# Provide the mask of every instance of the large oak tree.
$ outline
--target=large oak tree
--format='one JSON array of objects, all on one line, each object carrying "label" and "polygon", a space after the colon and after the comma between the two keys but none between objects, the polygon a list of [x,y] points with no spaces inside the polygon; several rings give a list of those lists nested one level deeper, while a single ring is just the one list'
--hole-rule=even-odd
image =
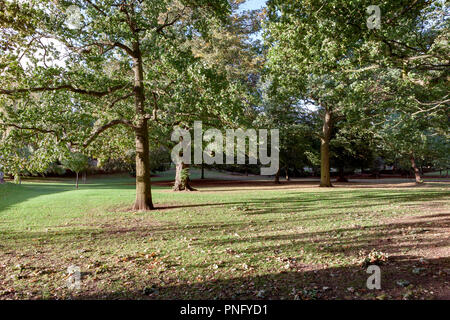
[{"label": "large oak tree", "polygon": [[[1,2],[0,19],[2,54],[0,58],[0,125],[5,141],[9,138],[14,130],[29,136],[28,142],[42,147],[40,160],[53,158],[56,152],[74,151],[91,147],[104,132],[120,125],[135,136],[136,161],[136,200],[133,207],[136,211],[153,209],[151,190],[149,154],[149,129],[157,125],[158,117],[169,117],[167,100],[161,101],[166,95],[175,99],[183,93],[165,95],[174,86],[179,86],[185,78],[191,80],[196,77],[202,77],[201,70],[191,67],[195,60],[189,46],[190,38],[207,36],[207,26],[228,15],[229,5],[226,0],[157,0],[91,0],[55,1],[31,0],[21,2],[11,1]],[[95,148],[104,147],[97,144]]]},{"label": "large oak tree", "polygon": [[[268,0],[268,17],[266,27],[266,38],[270,46],[268,55],[269,67],[279,86],[298,99],[309,100],[319,106],[323,120],[323,127],[320,135],[321,143],[321,186],[331,187],[330,176],[329,148],[332,129],[336,121],[351,114],[353,118],[359,120],[373,116],[374,112],[384,115],[388,109],[386,102],[410,101],[406,104],[396,104],[395,109],[414,115],[423,114],[443,110],[448,102],[448,57],[448,23],[445,19],[445,7],[441,1],[416,0],[412,1],[382,1],[378,4],[381,10],[380,28],[368,28],[369,15],[367,9],[373,5],[372,1],[360,0],[332,0],[328,1],[314,0]],[[390,91],[389,82],[380,81],[384,74],[399,71],[402,75],[401,80],[404,86],[396,85],[396,89],[402,87],[407,93],[397,90]],[[403,99],[396,99],[398,94]]]}]

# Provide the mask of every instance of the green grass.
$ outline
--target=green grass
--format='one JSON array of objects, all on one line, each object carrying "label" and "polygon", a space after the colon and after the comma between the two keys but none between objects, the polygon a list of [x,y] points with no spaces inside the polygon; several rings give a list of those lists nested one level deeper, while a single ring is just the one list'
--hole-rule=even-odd
[{"label": "green grass", "polygon": [[[405,228],[382,224],[383,220],[426,214],[431,206],[448,212],[450,191],[447,185],[443,187],[378,189],[360,188],[335,188],[327,190],[316,188],[270,190],[230,188],[204,188],[192,193],[172,193],[169,188],[153,187],[154,204],[163,209],[150,212],[128,212],[135,195],[133,179],[125,176],[96,178],[76,191],[71,181],[63,179],[49,181],[31,180],[19,185],[8,183],[0,186],[0,298],[237,298],[255,298],[257,294],[278,298],[292,298],[296,289],[309,288],[304,295],[313,295],[316,270],[353,272],[358,264],[361,250],[379,249],[372,243],[388,235],[395,236]],[[83,272],[82,289],[78,292],[71,292],[65,287],[66,270],[69,265],[79,266]],[[364,283],[346,277],[344,286],[362,287]],[[393,253],[406,254],[410,248],[397,246],[388,247]],[[167,174],[153,180],[167,179]]]}]

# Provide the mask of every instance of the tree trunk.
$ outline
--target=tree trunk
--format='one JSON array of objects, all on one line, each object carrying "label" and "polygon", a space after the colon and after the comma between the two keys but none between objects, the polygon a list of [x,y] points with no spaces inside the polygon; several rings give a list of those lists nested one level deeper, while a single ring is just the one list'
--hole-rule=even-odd
[{"label": "tree trunk", "polygon": [[151,175],[149,153],[149,141],[148,134],[147,121],[144,121],[144,126],[136,131],[136,198],[133,210],[143,211],[155,209],[152,202],[151,185]]},{"label": "tree trunk", "polygon": [[140,49],[138,35],[136,35],[136,40],[133,44],[133,51],[134,55],[133,60],[134,82],[135,108],[137,118],[137,124],[135,128],[136,158],[136,199],[132,210],[143,211],[154,209],[151,192],[151,177],[149,153],[148,118],[147,120],[145,109],[145,99],[143,77],[143,68],[142,55]]},{"label": "tree trunk", "polygon": [[280,169],[278,169],[277,174],[276,172],[274,183],[279,184],[280,184]]},{"label": "tree trunk", "polygon": [[410,158],[411,163],[411,167],[413,168],[415,176],[415,180],[416,184],[422,184],[423,182],[419,168],[417,167],[415,159],[413,155],[411,155]]},{"label": "tree trunk", "polygon": [[189,174],[186,175],[183,171],[184,169],[188,170],[189,169],[189,165],[182,162],[180,162],[180,163],[176,165],[176,173],[175,182],[174,184],[173,191],[197,191],[190,185],[190,181]]},{"label": "tree trunk", "polygon": [[204,164],[202,161],[201,168],[201,179],[204,180],[205,178],[205,177],[204,170],[205,172],[204,168]]},{"label": "tree trunk", "polygon": [[332,187],[330,176],[330,160],[329,147],[331,135],[332,125],[332,117],[330,109],[326,109],[324,117],[322,137],[321,138],[321,178],[320,187]]},{"label": "tree trunk", "polygon": [[345,168],[342,166],[340,166],[339,169],[339,176],[337,180],[337,182],[347,183],[348,181],[348,180],[345,176]]},{"label": "tree trunk", "polygon": [[288,167],[286,165],[285,170],[285,177],[286,181],[289,181],[290,180]]},{"label": "tree trunk", "polygon": [[79,174],[80,173],[76,172],[76,189],[80,188],[79,187]]},{"label": "tree trunk", "polygon": [[82,173],[82,183],[85,184],[86,184],[87,177],[87,173],[88,172],[84,171]]}]

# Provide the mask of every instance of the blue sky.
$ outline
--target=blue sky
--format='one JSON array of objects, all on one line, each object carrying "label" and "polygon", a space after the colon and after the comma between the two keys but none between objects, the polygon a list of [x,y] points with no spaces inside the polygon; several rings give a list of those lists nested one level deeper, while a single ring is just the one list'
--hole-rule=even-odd
[{"label": "blue sky", "polygon": [[265,6],[266,0],[247,0],[241,7],[240,9],[242,10],[246,10],[259,9]]},{"label": "blue sky", "polygon": [[[249,10],[259,9],[265,6],[266,2],[266,0],[247,0],[244,4],[243,3],[239,9],[240,11]],[[251,38],[256,39],[262,40],[261,32]]]}]

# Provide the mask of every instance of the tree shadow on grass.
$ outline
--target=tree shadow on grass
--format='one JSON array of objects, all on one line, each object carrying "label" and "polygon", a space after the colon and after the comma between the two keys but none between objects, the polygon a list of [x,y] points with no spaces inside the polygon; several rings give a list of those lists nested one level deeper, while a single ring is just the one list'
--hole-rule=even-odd
[{"label": "tree shadow on grass", "polygon": [[[307,266],[292,264],[291,269],[267,274],[254,274],[250,272],[246,275],[242,276],[203,281],[194,280],[190,283],[168,284],[169,285],[154,284],[143,279],[140,288],[114,290],[105,290],[101,292],[80,292],[72,296],[73,299],[120,299],[183,300],[211,300],[215,299],[258,300],[262,299],[273,300],[287,299],[291,300],[342,299],[450,299],[449,280],[449,275],[441,270],[450,263],[449,257],[424,260],[416,256],[404,256],[402,257],[392,257],[388,263],[380,266],[381,272],[381,290],[371,290],[367,288],[367,280],[371,274],[367,274],[367,269],[360,266],[337,267]],[[420,269],[419,273],[413,272]]]},{"label": "tree shadow on grass", "polygon": [[[423,294],[422,289],[435,292],[434,298],[441,299],[450,298],[449,283],[449,275],[441,272],[444,267],[449,265],[450,261],[449,257],[423,261],[419,256],[404,256],[402,257],[391,257],[389,262],[381,266],[381,292],[374,291],[367,289],[367,279],[371,275],[367,273],[367,269],[360,266],[338,267],[310,266],[294,262],[290,264],[289,270],[262,275],[251,275],[230,279],[209,281],[192,284],[172,285],[159,287],[159,294],[153,294],[148,298],[161,299],[257,299],[259,294],[262,299],[347,299],[374,298],[382,293],[387,294],[387,298],[401,299],[406,294],[411,293],[410,298]],[[419,267],[426,267],[418,275],[412,272]]]},{"label": "tree shadow on grass", "polygon": [[0,185],[0,212],[6,210],[10,208],[16,204],[21,203],[33,198],[52,194],[65,192],[73,190],[69,185],[38,184],[24,184],[18,185],[10,183],[5,183],[7,184]]},{"label": "tree shadow on grass", "polygon": [[[362,234],[358,235],[360,228],[340,228],[328,231],[261,237],[254,237],[214,243],[198,241],[193,245],[202,248],[212,245],[217,248],[235,245],[238,242],[247,242],[246,249],[251,242],[264,244],[257,247],[253,246],[239,253],[256,254],[264,254],[266,258],[279,254],[283,264],[288,263],[288,268],[276,267],[264,274],[259,274],[251,268],[239,277],[229,273],[222,275],[220,269],[232,267],[224,264],[220,267],[217,279],[205,280],[194,280],[190,283],[174,283],[178,280],[165,284],[155,283],[148,279],[143,280],[142,288],[117,292],[81,293],[76,298],[85,299],[257,299],[262,297],[266,299],[373,299],[377,297],[381,299],[450,299],[450,259],[449,252],[441,249],[448,248],[450,221],[448,213],[419,216],[410,221],[400,221],[364,228]],[[369,290],[366,285],[369,275],[361,265],[331,266],[324,264],[304,264],[301,255],[296,257],[283,257],[282,253],[296,248],[306,253],[325,254],[341,254],[352,256],[375,249],[389,254],[388,261],[380,265],[382,280],[382,290]],[[438,252],[425,257],[415,254],[408,254],[404,252],[418,252],[438,250]],[[431,232],[434,237],[410,238],[415,235],[422,235]],[[208,265],[189,264],[186,268],[204,268]],[[267,244],[278,240],[294,240],[275,245]],[[338,233],[343,236],[335,238]]]},{"label": "tree shadow on grass", "polygon": [[[302,198],[294,193],[290,196],[282,198],[284,204],[280,207],[280,199],[268,198],[253,199],[249,201],[237,201],[213,203],[170,205],[156,204],[157,210],[166,210],[217,207],[224,207],[250,217],[254,214],[257,219],[252,222],[254,226],[269,224],[287,223],[300,226],[306,222],[350,220],[356,220],[353,212],[341,211],[348,209],[355,210],[355,202],[357,202],[357,208],[361,213],[356,212],[357,218],[365,214],[364,210],[382,202],[394,205],[400,203],[421,204],[425,201],[436,201],[448,198],[448,192],[432,190],[418,194],[400,193],[387,195],[378,191],[351,194],[345,191],[333,192],[332,194],[318,193],[308,197]],[[122,234],[137,232],[142,234],[153,233],[196,231],[199,232],[213,230],[231,230],[235,231],[246,230],[249,226],[249,222],[227,222],[191,223],[187,226],[174,224],[143,226],[116,226]],[[71,239],[74,235],[82,236],[96,234],[101,236],[103,232],[101,225],[79,227],[73,227],[69,230],[58,230],[53,232],[19,231],[9,234],[9,238],[22,239],[41,238],[50,237],[62,242],[67,235]],[[276,239],[268,237],[255,237],[254,241],[271,240],[288,240],[297,241],[314,236],[320,236],[320,233],[308,234],[301,234],[280,236]],[[68,191],[67,187],[53,186],[45,186],[47,187],[38,191],[36,196],[40,195]],[[332,233],[340,234],[357,231],[356,229],[348,227],[324,232],[324,235]],[[280,217],[269,216],[264,219],[264,214],[276,214]],[[1,235],[8,236],[8,231],[4,230]],[[25,191],[22,201],[28,199]],[[109,233],[109,226],[105,226],[105,232]],[[219,242],[226,243],[232,240],[220,240]],[[289,215],[288,221],[284,220],[286,215]],[[350,204],[342,205],[343,200]],[[368,200],[364,205],[361,200]],[[245,241],[237,239],[233,242]]]},{"label": "tree shadow on grass", "polygon": [[[309,212],[326,209],[332,210],[343,209],[359,209],[370,208],[379,205],[393,205],[401,203],[419,204],[428,201],[434,201],[445,200],[450,197],[450,191],[426,190],[423,190],[411,193],[403,191],[386,193],[385,191],[368,191],[353,193],[350,191],[334,191],[331,193],[315,193],[314,197],[302,198],[302,194],[298,194],[292,193],[292,196],[284,197],[279,199],[273,198],[254,199],[246,203],[251,206],[247,212],[247,214],[287,213],[294,212]],[[318,207],[317,203],[321,204]]]},{"label": "tree shadow on grass", "polygon": [[[215,203],[193,204],[157,204],[157,209],[161,210],[168,209],[190,208],[212,206],[250,205],[255,207],[249,210],[247,214],[281,213],[293,211],[304,212],[318,209],[317,206],[313,207],[306,204],[310,203],[316,203],[317,201],[328,202],[332,208],[338,209],[353,208],[354,204],[343,205],[341,201],[358,201],[362,200],[367,201],[374,200],[386,201],[390,203],[413,201],[436,200],[450,197],[450,191],[446,190],[415,190],[401,191],[397,190],[388,194],[384,191],[374,190],[366,190],[363,194],[349,190],[338,191],[335,189],[329,192],[305,193],[298,193],[290,192],[285,194],[293,194],[289,197],[260,199],[253,199],[246,202],[240,201],[226,201]],[[9,183],[0,186],[0,212],[10,208],[15,205],[36,197],[65,192],[70,191],[74,191],[74,185],[68,179],[54,181],[50,183],[36,183],[17,185]],[[96,191],[104,189],[129,190],[134,189],[135,185],[130,178],[120,177],[104,178],[91,180],[89,184],[80,184],[80,190],[89,190]],[[233,183],[239,185],[253,185],[254,181],[220,181],[219,184]],[[165,187],[157,183],[151,188],[156,189],[162,189]],[[359,203],[358,207],[369,207],[373,204],[365,204]],[[309,182],[297,182],[292,185],[302,185]],[[239,191],[239,189],[223,190],[224,191]],[[277,205],[289,203],[282,208]]]},{"label": "tree shadow on grass", "polygon": [[[135,188],[134,184],[129,185],[124,183],[123,179],[105,179],[96,179],[87,184],[79,184],[79,190],[75,190],[75,185],[71,180],[65,179],[50,180],[45,182],[41,182],[35,179],[24,179],[23,183],[19,185],[10,182],[0,185],[0,212],[9,209],[15,205],[37,197],[60,193],[72,191],[84,191],[88,190],[97,191],[103,189],[131,190]],[[33,183],[25,183],[30,181]]]},{"label": "tree shadow on grass", "polygon": [[[387,193],[384,191],[368,191],[353,193],[350,191],[334,191],[331,193],[296,193],[290,192],[280,198],[265,198],[251,199],[247,201],[226,201],[214,203],[186,204],[157,204],[155,209],[160,210],[182,209],[212,207],[224,207],[231,210],[240,211],[244,214],[250,216],[254,215],[259,216],[267,214],[309,214],[306,218],[325,219],[330,218],[333,214],[319,214],[324,210],[346,210],[353,211],[358,210],[362,212],[375,206],[384,205],[393,205],[409,203],[411,206],[416,205],[421,205],[428,201],[436,201],[445,200],[450,197],[450,191],[430,190],[421,190],[414,193],[402,191]],[[345,216],[342,212],[335,215]]]},{"label": "tree shadow on grass", "polygon": [[[164,273],[159,276],[154,274],[140,279],[132,288],[116,283],[115,289],[107,288],[101,291],[86,290],[74,295],[74,299],[257,299],[263,297],[267,299],[372,299],[376,297],[393,299],[412,298],[423,298],[450,299],[450,258],[444,249],[449,247],[450,213],[434,214],[417,217],[366,227],[349,226],[314,232],[285,232],[273,235],[252,235],[242,238],[224,239],[220,237],[200,238],[190,245],[198,250],[206,250],[212,247],[219,252],[225,248],[230,247],[248,255],[271,259],[270,269],[258,273],[258,268],[239,269],[239,276],[227,269],[232,267],[237,268],[246,260],[231,262],[220,265],[215,276],[212,271],[209,279],[190,279],[190,281],[174,278],[164,278]],[[238,230],[249,226],[244,222],[223,224],[217,223],[206,223],[187,227],[181,226],[131,226],[127,228],[113,225],[107,230],[98,229],[92,238],[92,229],[85,230],[81,233],[61,232],[59,242],[74,236],[81,236],[79,246],[83,246],[83,241],[110,241],[116,238],[138,239],[150,231],[159,235],[182,234],[187,230],[196,231],[209,231],[211,227]],[[387,263],[381,265],[382,279],[382,291],[367,290],[366,283],[369,274],[358,264],[339,266],[328,265],[323,257],[321,263],[311,264],[305,263],[303,258],[305,254],[327,257],[338,255],[357,257],[360,251],[368,252],[373,249],[389,254]],[[183,265],[186,269],[203,270],[216,262],[210,261],[200,264],[187,261]],[[126,283],[127,270],[119,265],[115,272],[120,273]],[[286,256],[285,252],[301,252],[295,256]],[[425,257],[417,252],[434,253]]]}]

